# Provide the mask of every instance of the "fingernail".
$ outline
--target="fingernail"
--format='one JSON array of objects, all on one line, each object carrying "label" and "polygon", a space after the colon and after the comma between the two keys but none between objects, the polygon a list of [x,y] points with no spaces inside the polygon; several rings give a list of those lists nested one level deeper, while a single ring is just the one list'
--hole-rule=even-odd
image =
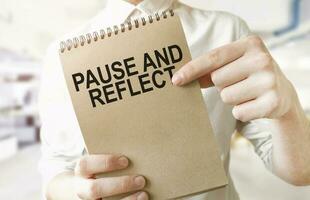
[{"label": "fingernail", "polygon": [[128,160],[126,157],[122,156],[118,159],[118,161],[119,165],[124,167],[128,166],[129,161]]},{"label": "fingernail", "polygon": [[147,200],[148,198],[147,194],[144,192],[140,192],[137,197],[137,200]]},{"label": "fingernail", "polygon": [[181,84],[182,80],[182,76],[178,73],[177,73],[173,75],[172,80],[173,85],[176,85],[177,86]]},{"label": "fingernail", "polygon": [[143,176],[138,176],[134,178],[134,182],[137,187],[144,187],[145,183],[145,180]]}]

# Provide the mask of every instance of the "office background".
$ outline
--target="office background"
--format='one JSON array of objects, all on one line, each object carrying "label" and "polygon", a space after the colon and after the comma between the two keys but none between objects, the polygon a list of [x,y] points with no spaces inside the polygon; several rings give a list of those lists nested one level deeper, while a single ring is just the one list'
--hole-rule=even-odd
[{"label": "office background", "polygon": [[[48,44],[56,38],[87,21],[105,6],[105,0],[94,0],[90,1],[80,0],[29,0],[25,1],[13,0],[0,0],[0,135],[0,199],[13,200],[25,199],[34,200],[40,200],[41,181],[37,169],[37,162],[40,156],[39,141],[40,120],[38,114],[37,101],[38,87],[40,83],[40,74],[42,67],[42,61]],[[246,20],[253,31],[263,37],[272,54],[279,64],[284,72],[296,88],[305,112],[310,113],[310,6],[310,0],[186,0],[182,1],[190,5],[209,10],[224,10],[237,14]],[[292,187],[269,173],[254,153],[251,145],[239,135],[235,135],[232,140],[232,153],[231,172],[242,200],[310,200],[310,187]]]}]

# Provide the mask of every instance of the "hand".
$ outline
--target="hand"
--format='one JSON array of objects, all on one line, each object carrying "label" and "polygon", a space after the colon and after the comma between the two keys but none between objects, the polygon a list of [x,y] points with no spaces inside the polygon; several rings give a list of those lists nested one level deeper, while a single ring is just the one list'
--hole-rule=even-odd
[{"label": "hand", "polygon": [[291,108],[297,98],[294,90],[291,84],[285,77],[265,46],[262,40],[257,36],[250,36],[246,38],[216,49],[207,54],[200,57],[188,63],[175,73],[172,79],[173,84],[179,86],[183,85],[197,79],[199,80],[201,87],[205,88],[213,85],[219,90],[223,102],[234,106],[233,110],[233,114],[236,119],[244,122],[261,118],[279,118],[286,114]]},{"label": "hand", "polygon": [[[77,164],[75,170],[75,183],[76,193],[78,197],[84,200],[97,199],[108,197],[119,194],[131,192],[140,190],[144,188],[146,182],[143,176],[134,175],[128,176],[115,177],[111,177],[96,179],[94,178],[96,174],[99,174],[123,169],[127,167],[129,162],[125,156],[111,155],[105,155],[90,155],[82,157]],[[145,192],[138,192],[134,194],[123,199],[124,200],[146,200],[149,198]]]}]

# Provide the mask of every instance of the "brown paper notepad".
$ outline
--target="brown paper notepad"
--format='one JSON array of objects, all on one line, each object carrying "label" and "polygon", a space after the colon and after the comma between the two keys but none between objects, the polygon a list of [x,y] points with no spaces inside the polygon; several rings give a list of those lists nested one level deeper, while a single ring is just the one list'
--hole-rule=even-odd
[{"label": "brown paper notepad", "polygon": [[154,200],[173,199],[217,188],[225,185],[227,181],[202,97],[199,85],[196,81],[184,87],[176,87],[171,84],[171,75],[191,59],[190,54],[179,17],[171,11],[137,20],[68,40],[61,43],[60,55],[67,84],[87,149],[90,154],[113,153],[120,153],[129,157],[131,161],[130,169],[106,174],[103,176],[118,176],[128,174],[142,174],[149,180],[146,189]]}]

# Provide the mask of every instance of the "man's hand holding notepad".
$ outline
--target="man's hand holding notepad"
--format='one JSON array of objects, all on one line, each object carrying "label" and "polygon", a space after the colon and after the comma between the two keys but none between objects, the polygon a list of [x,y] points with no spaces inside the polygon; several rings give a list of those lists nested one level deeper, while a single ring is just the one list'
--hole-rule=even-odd
[{"label": "man's hand holding notepad", "polygon": [[[131,23],[124,24],[104,32],[102,30],[82,37],[69,40],[61,45],[60,57],[63,65],[64,74],[88,153],[92,155],[109,154],[120,154],[125,155],[131,160],[128,169],[99,174],[97,174],[97,178],[139,174],[143,175],[147,180],[146,190],[154,200],[174,199],[206,191],[224,186],[227,182],[216,143],[201,94],[199,85],[196,81],[183,87],[176,87],[171,84],[172,74],[185,64],[191,60],[190,54],[179,17],[172,12],[138,20]],[[120,197],[111,197],[117,199]]]}]

